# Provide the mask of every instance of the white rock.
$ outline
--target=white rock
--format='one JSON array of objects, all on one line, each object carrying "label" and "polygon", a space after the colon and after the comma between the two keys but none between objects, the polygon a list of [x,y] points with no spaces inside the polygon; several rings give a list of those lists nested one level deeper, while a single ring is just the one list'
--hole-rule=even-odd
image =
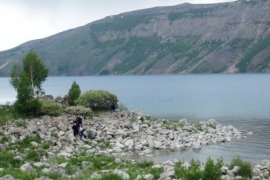
[{"label": "white rock", "polygon": [[33,166],[38,167],[44,166],[44,163],[39,162],[35,162],[34,161]]},{"label": "white rock", "polygon": [[113,151],[117,153],[124,151],[122,149],[122,148],[117,147],[113,147]]},{"label": "white rock", "polygon": [[20,168],[20,169],[22,172],[26,172],[29,173],[34,172],[34,168],[30,165],[32,164],[27,163],[25,164],[23,164]]},{"label": "white rock", "polygon": [[200,142],[193,142],[192,147],[192,149],[199,150],[203,147],[201,145]]},{"label": "white rock", "polygon": [[130,150],[134,145],[134,140],[133,139],[129,139],[125,142],[125,146],[127,146]]},{"label": "white rock", "polygon": [[66,133],[62,131],[60,131],[57,136],[60,137],[64,135]]},{"label": "white rock", "polygon": [[15,178],[11,175],[7,174],[9,175],[6,175],[2,177],[0,177],[0,180],[15,180]]},{"label": "white rock", "polygon": [[121,149],[125,147],[124,145],[118,142],[115,144],[116,147],[121,148]]},{"label": "white rock", "polygon": [[36,147],[40,146],[39,145],[37,142],[33,141],[31,143],[32,146]]},{"label": "white rock", "polygon": [[124,180],[128,180],[129,179],[129,175],[125,172],[122,170],[115,169],[113,172],[113,173],[118,175],[124,179]]},{"label": "white rock", "polygon": [[90,177],[90,179],[101,179],[103,177],[98,173],[97,172],[93,173]]},{"label": "white rock", "polygon": [[237,176],[238,175],[240,171],[240,167],[238,166],[233,166],[235,167],[231,170],[234,175]]},{"label": "white rock", "polygon": [[162,143],[158,141],[154,141],[154,146],[156,149],[160,149],[162,145]]},{"label": "white rock", "polygon": [[147,180],[153,180],[154,178],[155,177],[151,174],[146,174],[148,175],[144,175],[144,179]]}]

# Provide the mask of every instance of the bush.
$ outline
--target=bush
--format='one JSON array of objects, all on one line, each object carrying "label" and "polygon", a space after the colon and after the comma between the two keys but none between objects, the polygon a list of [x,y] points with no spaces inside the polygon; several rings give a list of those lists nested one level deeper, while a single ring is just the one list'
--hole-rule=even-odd
[{"label": "bush", "polygon": [[175,168],[176,176],[177,178],[181,178],[185,180],[188,180],[201,179],[202,175],[202,171],[200,169],[200,162],[198,161],[192,160],[191,162],[191,166],[187,169],[184,168],[182,163],[180,162],[176,163]]},{"label": "bush", "polygon": [[81,91],[79,85],[75,82],[77,81],[74,81],[68,93],[68,101],[69,105],[73,106],[74,104],[75,106],[75,102],[79,97],[81,93]]},{"label": "bush", "polygon": [[243,177],[247,177],[251,178],[252,176],[252,169],[251,164],[240,159],[239,155],[238,157],[233,159],[229,167],[231,169],[235,168],[233,167],[235,166],[239,166],[240,168],[240,170],[239,175]]},{"label": "bush", "polygon": [[222,160],[218,160],[215,164],[214,160],[213,160],[209,157],[206,162],[204,171],[203,175],[202,180],[219,180],[221,176],[221,168],[223,164],[223,161]]},{"label": "bush", "polygon": [[61,105],[51,100],[47,100],[44,99],[40,100],[41,106],[41,114],[44,115],[57,116],[61,114],[62,112],[62,110]]},{"label": "bush", "polygon": [[65,113],[75,115],[80,115],[87,116],[91,115],[92,110],[89,108],[82,106],[71,106],[64,109],[64,111]]},{"label": "bush", "polygon": [[103,175],[101,179],[102,180],[122,180],[124,179],[120,176],[116,174],[110,173]]},{"label": "bush", "polygon": [[97,111],[108,110],[112,110],[116,108],[118,100],[116,95],[110,93],[110,92],[99,90],[92,90],[84,93],[80,96],[76,102],[78,104],[86,107],[90,107],[93,110]]},{"label": "bush", "polygon": [[35,117],[40,115],[41,113],[41,103],[36,99],[32,99],[26,102],[22,102],[18,100],[14,103],[14,108],[15,112],[16,112],[22,115],[27,116],[35,116]]}]

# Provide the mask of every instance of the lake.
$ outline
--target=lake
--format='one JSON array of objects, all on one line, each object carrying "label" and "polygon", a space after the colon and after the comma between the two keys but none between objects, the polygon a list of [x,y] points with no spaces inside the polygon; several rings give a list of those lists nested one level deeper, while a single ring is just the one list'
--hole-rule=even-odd
[{"label": "lake", "polygon": [[[85,77],[49,77],[43,86],[46,93],[55,96],[61,96],[66,95],[74,80],[80,85],[82,91],[93,89],[102,89],[110,91],[117,95],[121,103],[132,110],[138,110],[148,115],[175,119],[186,118],[189,120],[206,120],[210,118],[215,118],[219,122],[226,124],[231,124],[242,130],[252,131],[253,135],[247,137],[233,142],[205,147],[199,152],[194,152],[191,150],[172,152],[158,151],[156,157],[151,157],[156,161],[162,161],[170,159],[178,159],[187,160],[193,157],[200,160],[205,160],[209,155],[215,158],[222,156],[226,159],[230,159],[240,154],[241,158],[251,161],[259,161],[270,157],[270,75],[246,74],[248,75],[176,75],[154,76],[117,76]],[[13,102],[16,97],[16,93],[9,84],[9,78],[0,78],[0,103],[3,104],[8,101]]]}]

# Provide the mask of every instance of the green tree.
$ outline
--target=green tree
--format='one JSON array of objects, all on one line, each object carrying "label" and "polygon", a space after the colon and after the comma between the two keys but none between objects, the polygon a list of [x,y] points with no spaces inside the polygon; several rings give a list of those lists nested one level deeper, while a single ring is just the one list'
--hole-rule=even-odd
[{"label": "green tree", "polygon": [[23,66],[22,71],[18,65],[14,65],[11,72],[11,78],[10,82],[17,92],[17,99],[14,105],[16,111],[25,115],[33,115],[35,116],[40,114],[40,110],[41,106],[40,102],[35,98],[38,95],[42,92],[41,85],[46,79],[48,74],[48,70],[44,65],[42,62],[34,52],[29,52],[25,57],[23,61]]},{"label": "green tree", "polygon": [[19,78],[20,78],[21,71],[20,67],[16,64],[12,67],[10,75],[11,77],[10,82],[12,86],[13,86],[15,90],[17,90],[19,82]]},{"label": "green tree", "polygon": [[23,114],[27,116],[35,116],[39,115],[41,106],[38,100],[34,98],[34,96],[32,88],[29,80],[27,76],[23,71],[22,73],[20,76],[20,77],[17,88],[17,99],[14,105],[15,110],[19,113]]},{"label": "green tree", "polygon": [[71,88],[69,89],[68,96],[68,101],[70,106],[71,104],[71,106],[75,105],[75,102],[79,97],[81,93],[81,91],[79,85],[75,82],[77,81],[73,81]]},{"label": "green tree", "polygon": [[38,95],[42,92],[41,85],[46,79],[48,75],[48,70],[39,58],[34,52],[29,52],[26,56],[23,61],[23,72],[25,73],[29,80],[31,84],[32,90],[34,94],[34,95]]}]

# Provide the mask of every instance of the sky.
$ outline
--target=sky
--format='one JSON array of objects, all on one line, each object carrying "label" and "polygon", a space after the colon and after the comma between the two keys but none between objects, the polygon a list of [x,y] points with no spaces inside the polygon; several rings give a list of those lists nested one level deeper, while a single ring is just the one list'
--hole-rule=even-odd
[{"label": "sky", "polygon": [[195,4],[216,3],[234,1],[232,0],[0,0],[0,51],[6,50],[12,48],[30,40],[44,38],[62,31],[84,25],[93,21],[104,18],[104,17],[134,10],[142,9],[159,6],[167,6],[179,4],[187,2]]}]

